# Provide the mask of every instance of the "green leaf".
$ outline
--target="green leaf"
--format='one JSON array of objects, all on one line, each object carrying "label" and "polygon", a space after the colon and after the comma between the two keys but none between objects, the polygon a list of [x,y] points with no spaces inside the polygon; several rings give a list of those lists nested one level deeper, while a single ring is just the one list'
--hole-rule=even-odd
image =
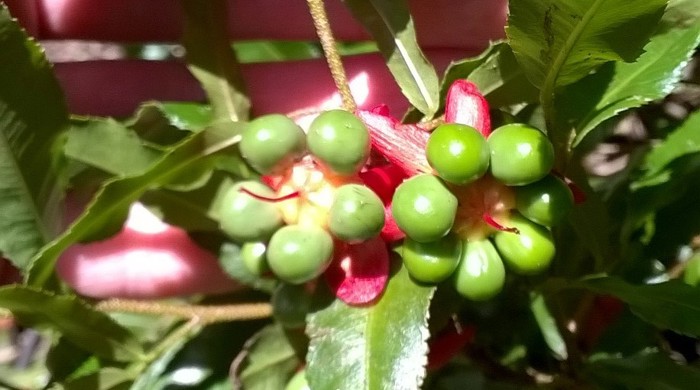
[{"label": "green leaf", "polygon": [[484,96],[488,99],[489,105],[493,108],[508,106],[520,103],[537,101],[538,91],[528,80],[523,69],[517,61],[510,46],[503,43],[494,46],[494,54],[489,57],[469,74],[468,79],[476,84]]},{"label": "green leaf", "polygon": [[603,63],[610,61],[633,61],[639,56],[642,48],[655,28],[663,13],[667,0],[514,0],[509,3],[509,16],[507,34],[514,52],[531,82],[548,94],[553,92],[555,88],[575,82]]},{"label": "green leaf", "polygon": [[143,174],[113,179],[106,182],[80,217],[74,221],[62,235],[44,247],[33,260],[29,276],[29,283],[34,286],[41,286],[49,281],[54,271],[55,262],[62,251],[72,244],[77,242],[101,239],[117,232],[121,227],[128,213],[129,206],[148,190],[166,185],[203,159],[235,144],[239,140],[238,125],[232,123],[225,126],[212,127],[192,135],[173,148]]},{"label": "green leaf", "polygon": [[670,0],[665,14],[662,20],[662,25],[667,26],[670,28],[683,28],[692,26],[700,21],[700,3],[695,0]]},{"label": "green leaf", "polygon": [[162,156],[162,152],[146,146],[134,131],[130,130],[122,124],[110,118],[74,118],[71,122],[71,126],[67,134],[67,139],[63,149],[67,157],[117,176],[135,175],[143,172]]},{"label": "green leaf", "polygon": [[675,389],[682,390],[695,388],[700,381],[700,370],[695,367],[685,365],[672,361],[666,354],[655,350],[649,349],[629,357],[615,357],[597,358],[586,364],[583,371],[585,375],[603,388],[610,389],[645,389],[652,390],[665,389],[670,390]]},{"label": "green leaf", "polygon": [[419,285],[412,280],[403,266],[390,280],[385,292],[379,301],[367,307],[350,307],[338,299],[308,316],[307,333],[311,340],[307,358],[307,377],[311,388],[351,390],[418,389],[424,380],[428,337],[427,318],[430,302],[435,288]]},{"label": "green leaf", "polygon": [[60,337],[58,342],[49,351],[46,360],[46,364],[50,371],[53,380],[62,382],[94,374],[100,370],[101,366],[100,360],[95,356],[84,350],[78,347],[64,337]]},{"label": "green leaf", "polygon": [[91,375],[80,377],[65,383],[63,388],[66,390],[82,390],[86,389],[101,390],[125,390],[129,389],[133,378],[131,373],[126,370],[114,367],[106,367]]},{"label": "green leaf", "polygon": [[354,15],[372,35],[390,70],[402,91],[412,105],[428,117],[432,117],[437,111],[439,107],[439,84],[437,74],[434,68],[425,57],[417,43],[414,24],[407,5],[405,1],[385,0],[346,0],[345,3]]},{"label": "green leaf", "polygon": [[202,130],[213,121],[213,114],[210,106],[198,103],[182,102],[154,102],[146,102],[140,106],[134,117],[125,122],[125,126],[135,131],[142,140],[153,144],[163,146],[169,146],[178,142],[188,136],[190,132],[197,132]]},{"label": "green leaf", "polygon": [[295,350],[288,340],[283,328],[279,323],[264,328],[249,340],[239,356],[240,362],[236,370],[238,374],[237,380],[244,389],[252,390],[283,389],[301,362],[297,356]]},{"label": "green leaf", "polygon": [[65,295],[59,295],[25,286],[11,285],[0,288],[0,306],[10,310],[23,325],[33,327],[49,327],[58,331],[68,340],[87,351],[108,359],[126,362],[140,360],[143,356],[143,350],[130,332],[116,323],[106,314],[96,311],[75,296]]},{"label": "green leaf", "polygon": [[673,171],[667,168],[673,161],[688,155],[700,153],[700,111],[692,114],[676,129],[663,141],[654,147],[647,155],[642,167],[644,173],[642,177],[635,182],[634,188],[640,188],[652,183],[657,182],[662,178],[666,178],[673,174]]},{"label": "green leaf", "polygon": [[0,256],[6,257],[15,265],[24,271],[29,266],[31,257],[60,231],[62,196],[56,163],[59,155],[56,145],[63,129],[67,125],[68,115],[62,93],[40,46],[26,35],[9,13],[4,5],[0,4],[0,94],[0,216]]},{"label": "green leaf", "polygon": [[576,129],[575,146],[598,125],[623,111],[640,106],[648,102],[662,98],[671,92],[682,76],[682,72],[700,41],[700,23],[688,29],[672,29],[654,37],[645,47],[645,52],[634,63],[624,63],[620,62],[607,64],[596,73],[567,88],[559,97],[557,104],[563,120],[568,121],[566,125]]},{"label": "green leaf", "polygon": [[247,120],[250,103],[244,92],[244,84],[234,52],[230,44],[226,23],[228,13],[225,0],[181,0],[185,15],[184,36],[183,41],[187,54],[188,67],[192,73],[198,80],[208,96],[216,121],[231,122],[242,120]]},{"label": "green leaf", "polygon": [[560,332],[554,316],[550,312],[548,308],[543,295],[539,294],[533,294],[531,298],[531,310],[546,343],[557,359],[561,361],[568,359],[568,351],[564,340]]},{"label": "green leaf", "polygon": [[577,282],[572,286],[585,288],[600,294],[606,294],[615,296],[629,305],[634,314],[661,329],[670,329],[682,334],[697,336],[700,335],[700,290],[681,282],[675,281],[645,285],[634,285],[613,277],[602,277]]}]

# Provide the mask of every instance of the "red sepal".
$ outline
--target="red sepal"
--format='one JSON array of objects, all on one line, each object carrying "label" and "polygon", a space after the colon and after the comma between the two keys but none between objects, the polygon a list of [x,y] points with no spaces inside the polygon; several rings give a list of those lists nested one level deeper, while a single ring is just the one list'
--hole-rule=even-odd
[{"label": "red sepal", "polygon": [[383,105],[373,110],[357,110],[355,114],[363,121],[370,131],[372,146],[390,162],[403,169],[408,176],[424,173],[433,172],[426,158],[425,149],[430,133],[423,130],[418,125],[408,124],[402,124],[395,118],[389,116]]},{"label": "red sepal", "polygon": [[451,327],[436,335],[429,343],[428,363],[427,367],[428,371],[436,371],[446,364],[469,343],[473,340],[475,333],[475,329],[472,325],[459,330],[454,327]]},{"label": "red sepal", "polygon": [[446,96],[445,115],[445,123],[458,123],[471,126],[478,130],[484,137],[488,137],[491,131],[491,123],[490,119],[489,106],[485,98],[479,91],[476,85],[469,81],[462,79],[457,79],[450,87]]},{"label": "red sepal", "polygon": [[389,274],[389,254],[385,243],[381,238],[377,237],[359,244],[348,244],[340,241],[336,242],[333,261],[324,275],[329,286],[336,296],[349,305],[364,305],[372,302],[379,298],[386,286]]}]

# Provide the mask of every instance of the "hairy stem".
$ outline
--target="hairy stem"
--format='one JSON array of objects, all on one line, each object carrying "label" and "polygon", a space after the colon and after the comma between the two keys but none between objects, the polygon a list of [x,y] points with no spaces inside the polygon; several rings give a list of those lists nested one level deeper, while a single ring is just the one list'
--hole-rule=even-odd
[{"label": "hairy stem", "polygon": [[98,303],[95,309],[106,312],[121,312],[173,316],[185,319],[195,319],[202,324],[259,319],[271,316],[272,312],[271,306],[267,303],[253,303],[209,306],[201,305],[185,305],[146,301],[119,299],[109,299]]},{"label": "hairy stem", "polygon": [[322,0],[307,0],[311,16],[314,22],[315,28],[323,49],[331,74],[341,97],[343,108],[348,111],[353,112],[356,110],[356,103],[351,93],[346,73],[334,38],[332,32],[326,11]]}]

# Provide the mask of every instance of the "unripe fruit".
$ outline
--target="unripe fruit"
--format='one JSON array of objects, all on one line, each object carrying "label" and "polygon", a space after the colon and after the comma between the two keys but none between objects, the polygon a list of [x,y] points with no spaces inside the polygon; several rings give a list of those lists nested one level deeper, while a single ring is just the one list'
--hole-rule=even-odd
[{"label": "unripe fruit", "polygon": [[563,220],[573,207],[574,203],[573,195],[571,191],[564,181],[552,175],[548,175],[536,182],[520,187],[516,187],[516,208],[522,215],[533,221],[545,226],[554,226]]},{"label": "unripe fruit", "polygon": [[257,118],[250,122],[243,132],[239,147],[242,156],[254,169],[263,174],[267,174],[284,169],[303,156],[306,148],[306,136],[303,130],[291,119],[281,114],[271,114]]},{"label": "unripe fruit", "polygon": [[392,213],[399,228],[409,237],[418,242],[428,242],[435,241],[447,235],[454,223],[458,200],[438,177],[428,174],[424,174],[412,177],[397,187],[392,200]]},{"label": "unripe fruit", "polygon": [[553,147],[546,135],[537,129],[524,124],[507,124],[496,129],[487,139],[491,154],[490,168],[493,176],[504,184],[511,186],[518,186],[535,182],[548,174],[554,165],[554,152]]},{"label": "unripe fruit", "polygon": [[278,230],[272,237],[268,245],[268,263],[273,273],[283,281],[294,284],[300,284],[311,280],[323,273],[330,263],[333,253],[333,240],[329,233],[320,227],[312,225],[305,226],[295,225],[288,225]]},{"label": "unripe fruit", "polygon": [[487,239],[463,242],[461,259],[455,272],[454,285],[458,293],[464,297],[476,301],[482,301],[490,299],[499,293],[502,289],[505,282],[505,268],[501,258],[491,242]]},{"label": "unripe fruit", "polygon": [[477,130],[470,126],[452,123],[441,125],[434,130],[427,141],[426,150],[427,159],[432,168],[446,181],[456,184],[468,184],[483,176],[488,169],[490,153],[487,141]]},{"label": "unripe fruit", "polygon": [[502,258],[511,270],[519,274],[528,275],[533,275],[546,271],[555,255],[555,245],[550,231],[546,228],[526,218],[519,214],[515,213],[507,224],[508,227],[518,228],[519,234],[505,231],[500,231],[495,234],[494,239],[495,245]]},{"label": "unripe fruit", "polygon": [[342,186],[336,191],[334,200],[329,212],[329,229],[334,236],[344,241],[353,242],[363,241],[376,236],[381,232],[385,219],[384,207],[380,198],[371,190],[365,186],[357,184],[348,184]]},{"label": "unripe fruit", "polygon": [[274,192],[268,187],[258,182],[252,181],[244,181],[236,184],[229,188],[222,198],[219,214],[221,229],[233,239],[239,242],[256,241],[265,241],[279,228],[283,225],[282,215],[274,203],[256,198],[241,190],[244,189],[254,194],[266,197],[274,197]]},{"label": "unripe fruit", "polygon": [[352,175],[359,171],[366,161],[370,151],[370,138],[368,128],[353,114],[343,110],[331,110],[322,113],[311,123],[307,136],[308,148],[314,156],[335,173],[342,175]]},{"label": "unripe fruit", "polygon": [[424,243],[419,243],[407,237],[404,241],[402,249],[402,256],[405,267],[411,276],[419,282],[430,283],[438,283],[448,278],[457,268],[462,250],[462,245],[460,240],[454,235],[449,235],[434,242]]},{"label": "unripe fruit", "polygon": [[240,256],[247,270],[252,274],[259,277],[269,271],[269,267],[267,263],[266,252],[267,248],[265,243],[261,242],[246,242],[241,247]]}]

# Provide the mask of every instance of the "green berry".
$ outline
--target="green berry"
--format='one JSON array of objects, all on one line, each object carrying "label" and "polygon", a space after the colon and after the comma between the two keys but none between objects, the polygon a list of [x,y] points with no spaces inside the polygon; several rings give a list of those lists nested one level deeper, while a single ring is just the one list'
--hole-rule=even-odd
[{"label": "green berry", "polygon": [[448,235],[445,237],[434,242],[424,243],[420,243],[409,238],[405,238],[402,249],[402,256],[404,264],[408,272],[415,280],[425,283],[438,283],[448,278],[454,272],[458,265],[462,249],[461,241],[453,235]]},{"label": "green berry", "polygon": [[426,148],[427,159],[432,168],[446,181],[456,184],[467,184],[476,180],[485,174],[488,169],[490,154],[488,144],[484,136],[471,126],[459,124],[443,124],[435,129],[429,137]]},{"label": "green berry", "polygon": [[333,240],[329,233],[320,227],[311,225],[307,226],[289,225],[278,230],[272,237],[268,245],[268,263],[273,273],[283,281],[294,284],[300,284],[311,280],[323,273],[330,263],[333,253]]},{"label": "green berry", "polygon": [[233,239],[240,242],[255,241],[265,241],[279,228],[283,225],[281,213],[273,202],[258,199],[241,190],[244,189],[254,194],[266,197],[275,197],[274,192],[268,187],[261,183],[253,181],[244,181],[231,186],[222,197],[219,215],[221,229]]},{"label": "green berry", "polygon": [[267,263],[266,252],[267,248],[265,243],[261,242],[246,242],[241,247],[241,253],[240,253],[243,263],[248,271],[255,276],[260,277],[269,271],[269,267]]},{"label": "green berry", "polygon": [[458,293],[464,297],[476,301],[482,301],[490,299],[499,293],[503,288],[505,281],[505,268],[501,258],[491,242],[487,239],[465,242],[460,262],[455,273],[454,284]]},{"label": "green berry", "polygon": [[410,238],[418,242],[426,243],[438,240],[448,234],[454,223],[458,201],[440,178],[427,174],[411,177],[396,188],[392,201],[392,214],[399,228]]},{"label": "green berry", "polygon": [[507,225],[518,229],[519,233],[515,233],[504,231],[497,232],[494,237],[495,245],[502,258],[511,270],[519,274],[528,275],[538,274],[547,270],[555,255],[555,245],[550,231],[546,228],[526,218],[519,214],[515,213],[510,220]]},{"label": "green berry", "polygon": [[305,370],[300,370],[293,376],[287,384],[284,390],[310,390],[310,388],[305,374]]},{"label": "green berry", "polygon": [[532,183],[546,176],[552,168],[554,163],[554,151],[551,143],[544,133],[537,129],[524,124],[507,124],[496,129],[487,139],[490,148],[491,156],[490,166],[492,175],[504,184],[511,186],[518,186]]},{"label": "green berry", "polygon": [[352,175],[359,171],[368,158],[370,150],[370,139],[369,132],[364,123],[353,114],[343,110],[330,110],[321,114],[311,122],[307,136],[307,141],[309,149],[314,156],[334,172],[341,175]]},{"label": "green berry", "polygon": [[574,203],[573,195],[571,191],[564,181],[552,175],[548,175],[536,182],[516,188],[515,192],[516,196],[516,207],[519,212],[526,217],[531,220],[545,226],[554,226],[563,220],[573,207]]},{"label": "green berry", "polygon": [[684,282],[688,284],[693,286],[697,286],[700,281],[700,253],[695,253],[691,258],[687,260],[687,262],[683,277]]},{"label": "green berry", "polygon": [[365,186],[357,184],[348,184],[340,187],[337,191],[329,212],[329,229],[334,236],[342,240],[350,242],[363,241],[378,235],[382,229],[385,219],[384,206],[380,198],[371,190]]},{"label": "green berry", "polygon": [[304,155],[306,147],[306,136],[303,130],[291,119],[281,114],[271,114],[257,118],[250,122],[243,132],[239,147],[241,154],[252,167],[262,174],[267,174],[284,169]]}]

